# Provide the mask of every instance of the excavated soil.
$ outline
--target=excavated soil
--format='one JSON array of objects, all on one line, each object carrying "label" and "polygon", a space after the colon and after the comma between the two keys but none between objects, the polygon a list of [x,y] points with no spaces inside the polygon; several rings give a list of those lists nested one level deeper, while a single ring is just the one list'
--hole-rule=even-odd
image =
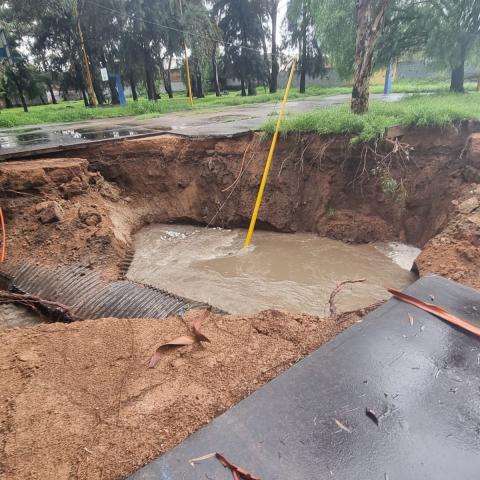
[{"label": "excavated soil", "polygon": [[[186,332],[186,325],[176,317],[165,321],[108,319],[0,331],[0,479],[121,479],[146,462],[165,451],[356,320],[362,314],[328,320],[271,311],[252,316],[212,316],[204,330],[213,342],[203,347],[189,347],[165,353],[157,369],[146,369],[144,362],[158,344]],[[151,222],[180,222],[238,228],[247,225],[269,145],[254,134],[232,139],[188,139],[164,136],[116,143],[82,150],[80,158],[57,158],[0,164],[0,203],[7,221],[7,261],[0,270],[10,274],[24,260],[44,265],[80,263],[112,280],[119,275],[134,232]],[[280,140],[258,222],[259,227],[286,232],[310,232],[350,242],[399,240],[423,248],[415,264],[420,274],[437,273],[474,287],[480,287],[480,137],[477,124],[465,124],[445,130],[397,131],[393,135],[410,148],[408,158],[390,154],[393,144],[387,143],[375,150],[351,146],[348,138],[305,136]],[[389,169],[388,178],[378,170],[379,158]]]},{"label": "excavated soil", "polygon": [[[359,321],[364,312],[324,320],[306,315],[289,315],[274,311],[267,311],[252,317],[211,315],[204,325],[203,332],[212,343],[165,352],[155,369],[148,369],[144,363],[160,344],[187,333],[186,324],[177,317],[162,321],[154,320],[106,319],[65,324],[42,325],[30,328],[0,331],[0,478],[5,480],[122,479],[136,469],[177,444],[206,423],[223,412],[354,322]],[[198,312],[187,315],[186,322],[191,322]]]}]

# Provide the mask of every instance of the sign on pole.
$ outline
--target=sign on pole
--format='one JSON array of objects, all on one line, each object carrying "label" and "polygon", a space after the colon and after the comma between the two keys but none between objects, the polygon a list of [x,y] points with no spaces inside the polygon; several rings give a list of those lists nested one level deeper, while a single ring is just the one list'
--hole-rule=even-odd
[{"label": "sign on pole", "polygon": [[100,69],[102,81],[108,81],[108,74],[107,69],[103,67],[103,68]]}]

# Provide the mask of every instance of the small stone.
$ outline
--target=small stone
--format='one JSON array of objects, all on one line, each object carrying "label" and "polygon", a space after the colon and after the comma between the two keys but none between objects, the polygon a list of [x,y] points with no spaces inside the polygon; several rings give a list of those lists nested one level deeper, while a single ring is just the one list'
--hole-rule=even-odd
[{"label": "small stone", "polygon": [[64,213],[62,208],[57,201],[46,201],[40,203],[35,206],[35,210],[39,215],[38,217],[41,222],[45,224],[60,221],[62,221],[64,217]]},{"label": "small stone", "polygon": [[94,209],[81,207],[78,212],[78,216],[81,222],[86,225],[91,226],[95,226],[101,223],[102,219],[101,215],[96,211]]},{"label": "small stone", "polygon": [[461,213],[465,214],[469,214],[475,210],[480,206],[480,202],[477,197],[472,197],[468,199],[459,204],[458,209]]},{"label": "small stone", "polygon": [[64,198],[68,199],[74,196],[84,193],[88,190],[88,183],[84,180],[77,176],[74,176],[70,182],[60,185],[60,189],[63,193]]},{"label": "small stone", "polygon": [[475,213],[466,218],[468,219],[468,221],[472,223],[478,227],[480,227],[480,213]]},{"label": "small stone", "polygon": [[116,187],[110,183],[106,182],[104,182],[100,185],[99,190],[100,194],[105,198],[114,202],[117,202],[120,198],[120,190]]}]

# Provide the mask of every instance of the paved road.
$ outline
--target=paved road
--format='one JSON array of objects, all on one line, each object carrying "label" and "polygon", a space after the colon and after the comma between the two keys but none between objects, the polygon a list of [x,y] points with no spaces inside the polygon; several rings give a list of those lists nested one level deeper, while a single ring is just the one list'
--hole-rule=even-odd
[{"label": "paved road", "polygon": [[[237,106],[195,111],[187,111],[164,114],[154,118],[142,119],[127,117],[92,120],[81,122],[57,124],[45,124],[4,129],[0,129],[0,159],[4,159],[37,153],[46,153],[89,143],[121,138],[170,133],[188,136],[229,136],[258,129],[266,121],[278,110],[280,104],[264,103],[244,106]],[[287,113],[292,114],[305,112],[348,102],[350,98],[348,94],[328,97],[308,97],[304,99],[288,101]],[[388,101],[397,101],[404,95],[394,94],[387,96],[375,94],[372,98]]]}]

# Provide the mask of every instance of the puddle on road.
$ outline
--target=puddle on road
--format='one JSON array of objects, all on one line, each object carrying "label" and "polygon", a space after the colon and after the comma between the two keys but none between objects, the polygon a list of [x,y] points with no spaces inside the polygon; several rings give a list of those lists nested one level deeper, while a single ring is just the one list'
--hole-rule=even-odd
[{"label": "puddle on road", "polygon": [[[31,132],[25,131],[16,131],[10,133],[4,130],[0,132],[0,148],[11,148],[39,144],[37,145],[52,143],[52,146],[56,146],[56,143],[76,143],[83,140],[90,141],[121,138],[139,135],[156,133],[158,129],[153,129],[132,127],[130,128],[117,128],[113,129],[109,128],[104,129],[100,128],[94,129],[89,128],[69,129],[58,130],[38,129]],[[162,130],[169,130],[169,127],[161,127]]]},{"label": "puddle on road", "polygon": [[348,245],[342,242],[319,237],[312,234],[287,234],[257,231],[254,236],[254,250],[247,253],[241,253],[245,235],[245,230],[226,230],[177,225],[151,225],[141,230],[135,237],[135,256],[128,273],[128,279],[146,283],[195,300],[204,301],[231,313],[249,313],[269,308],[323,315],[328,312],[327,303],[330,294],[340,280],[367,278],[366,282],[345,287],[337,297],[337,307],[339,311],[348,311],[369,305],[375,301],[388,298],[385,287],[404,288],[416,279],[409,269],[420,251],[416,248],[394,243],[390,244]]}]

